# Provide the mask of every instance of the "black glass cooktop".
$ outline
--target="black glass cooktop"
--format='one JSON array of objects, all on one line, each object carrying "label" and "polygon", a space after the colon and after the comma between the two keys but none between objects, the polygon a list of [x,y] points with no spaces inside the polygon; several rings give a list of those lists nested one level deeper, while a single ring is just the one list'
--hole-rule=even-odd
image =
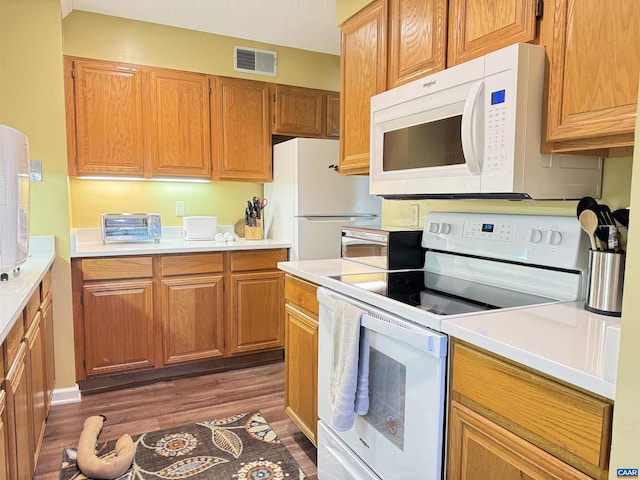
[{"label": "black glass cooktop", "polygon": [[375,273],[339,275],[330,277],[346,283],[384,296],[397,301],[420,308],[438,315],[454,315],[479,311],[539,304],[552,302],[556,300],[531,294],[457,278],[432,273],[422,270],[412,270]]}]

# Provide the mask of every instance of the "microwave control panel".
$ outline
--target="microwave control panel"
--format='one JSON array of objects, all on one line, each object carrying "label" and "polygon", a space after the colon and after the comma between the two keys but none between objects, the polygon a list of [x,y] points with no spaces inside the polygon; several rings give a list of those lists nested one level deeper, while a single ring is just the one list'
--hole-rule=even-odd
[{"label": "microwave control panel", "polygon": [[513,90],[509,88],[512,77],[510,71],[504,71],[497,74],[487,77],[485,87],[486,91],[484,104],[486,113],[485,138],[485,159],[483,167],[484,172],[504,172],[508,164],[507,160],[512,148],[508,143],[509,135],[512,123],[510,111],[513,107]]}]

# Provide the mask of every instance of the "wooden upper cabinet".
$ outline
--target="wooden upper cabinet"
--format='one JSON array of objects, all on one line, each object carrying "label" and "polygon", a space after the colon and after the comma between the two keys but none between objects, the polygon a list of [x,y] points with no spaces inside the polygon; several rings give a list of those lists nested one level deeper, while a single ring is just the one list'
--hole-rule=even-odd
[{"label": "wooden upper cabinet", "polygon": [[449,33],[447,66],[453,66],[517,42],[530,42],[536,38],[537,28],[537,9],[538,0],[449,0]]},{"label": "wooden upper cabinet", "polygon": [[388,88],[392,88],[445,68],[446,61],[447,35],[447,0],[389,0],[389,7]]},{"label": "wooden upper cabinet", "polygon": [[274,85],[273,90],[273,117],[272,134],[283,135],[321,137],[324,133],[324,92],[320,90],[281,85]]},{"label": "wooden upper cabinet", "polygon": [[370,101],[373,96],[386,90],[387,64],[387,4],[385,0],[375,0],[358,13],[344,22],[341,29],[341,75],[340,122],[342,133],[340,144],[340,172],[347,174],[367,174],[369,170],[370,144]]},{"label": "wooden upper cabinet", "polygon": [[330,92],[326,94],[326,123],[325,136],[331,138],[339,138],[340,134],[340,96],[339,92]]},{"label": "wooden upper cabinet", "polygon": [[241,79],[222,77],[210,77],[214,86],[211,101],[213,160],[213,177],[217,180],[226,180],[260,182],[272,182],[272,161],[269,91],[268,83]]},{"label": "wooden upper cabinet", "polygon": [[65,57],[66,108],[67,118],[69,171],[70,175],[115,174],[137,176],[142,176],[145,170],[146,152],[143,115],[144,109],[143,97],[144,73],[142,69],[136,66],[112,62]]},{"label": "wooden upper cabinet", "polygon": [[152,69],[150,74],[151,96],[151,151],[153,175],[180,176],[211,178],[209,94],[209,76],[201,74],[160,69]]},{"label": "wooden upper cabinet", "polygon": [[555,7],[552,45],[546,46],[550,60],[547,127],[547,140],[553,143],[551,147],[552,151],[570,151],[574,149],[609,148],[633,145],[637,105],[638,81],[640,70],[640,58],[637,53],[640,49],[640,3],[632,0],[620,1],[613,3],[594,0],[556,0],[545,6],[545,16],[551,7]]}]

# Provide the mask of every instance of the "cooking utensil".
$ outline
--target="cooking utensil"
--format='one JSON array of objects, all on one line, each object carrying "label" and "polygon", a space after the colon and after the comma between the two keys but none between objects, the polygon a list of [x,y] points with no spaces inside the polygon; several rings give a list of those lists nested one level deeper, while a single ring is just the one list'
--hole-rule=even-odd
[{"label": "cooking utensil", "polygon": [[587,209],[582,211],[579,216],[579,222],[583,230],[588,235],[590,242],[592,250],[599,250],[596,243],[595,233],[598,228],[598,218],[595,212]]},{"label": "cooking utensil", "polygon": [[622,226],[628,228],[629,220],[629,210],[626,208],[622,208],[624,209],[619,209],[615,210],[612,214],[613,218]]},{"label": "cooking utensil", "polygon": [[582,197],[584,198],[580,199],[577,205],[576,212],[577,210],[577,217],[579,218],[581,214],[584,210],[599,206],[597,202],[594,198],[590,197]]}]

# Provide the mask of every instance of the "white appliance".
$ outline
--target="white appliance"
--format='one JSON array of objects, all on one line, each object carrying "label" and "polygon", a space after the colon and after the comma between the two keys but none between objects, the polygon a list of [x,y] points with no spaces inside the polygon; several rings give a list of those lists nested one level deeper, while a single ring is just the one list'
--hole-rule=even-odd
[{"label": "white appliance", "polygon": [[515,44],[374,96],[371,100],[371,144],[370,173],[371,193],[390,198],[412,198],[419,197],[446,198],[454,196],[526,199],[577,199],[584,196],[601,197],[602,158],[540,153],[545,59],[545,47],[522,43]]},{"label": "white appliance", "polygon": [[17,269],[27,259],[29,243],[29,201],[30,171],[28,145],[27,137],[17,130],[5,125],[0,125],[0,269],[0,277],[3,281],[8,279],[8,272]]},{"label": "white appliance", "polygon": [[[441,330],[442,319],[474,315],[490,315],[498,310],[520,309],[535,305],[575,301],[585,297],[588,245],[576,218],[572,217],[431,212],[425,219],[422,244],[425,249],[425,263],[422,269],[339,275],[328,279],[318,293],[320,303],[318,349],[318,477],[323,480],[356,479],[384,480],[407,479],[442,480],[445,455],[447,386],[446,374],[448,338]],[[334,322],[356,322],[353,316],[340,316],[339,301],[362,310],[359,329],[361,337],[367,330],[369,338],[368,359],[369,409],[365,415],[355,414],[351,429],[337,428],[332,417],[330,376],[338,342],[334,336]]]},{"label": "white appliance", "polygon": [[211,216],[188,216],[182,218],[183,226],[183,235],[186,240],[204,240],[211,241],[215,239],[217,232],[217,217]]},{"label": "white appliance", "polygon": [[264,210],[265,233],[267,238],[274,238],[291,242],[289,261],[340,258],[341,226],[380,227],[381,198],[368,194],[369,185],[367,176],[342,176],[335,169],[339,159],[339,142],[335,140],[296,138],[273,146],[273,182],[264,184],[264,196],[269,201]]}]

